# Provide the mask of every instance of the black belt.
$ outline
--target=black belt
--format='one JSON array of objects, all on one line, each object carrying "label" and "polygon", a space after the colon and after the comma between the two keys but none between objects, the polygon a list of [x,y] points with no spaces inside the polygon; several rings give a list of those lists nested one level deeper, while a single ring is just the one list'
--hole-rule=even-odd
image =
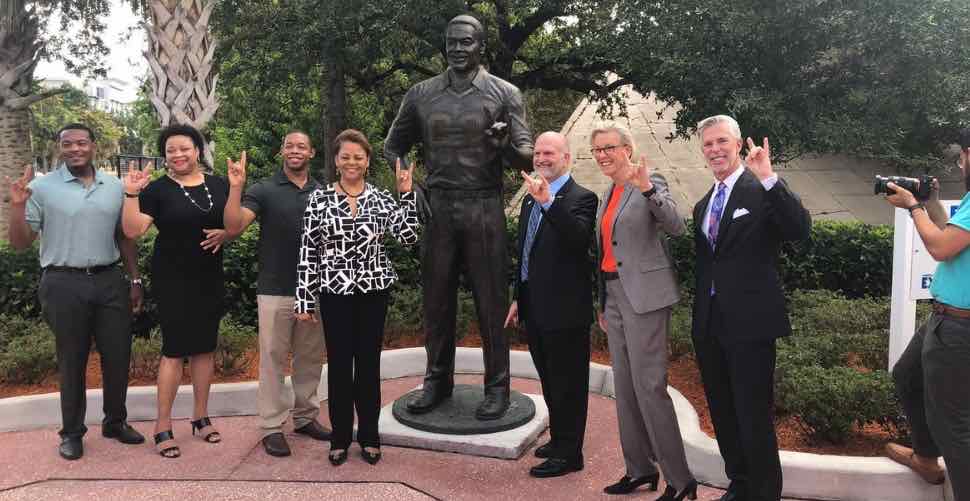
[{"label": "black belt", "polygon": [[54,271],[59,272],[82,273],[88,275],[94,275],[115,268],[120,261],[119,259],[114,262],[109,264],[86,267],[48,266],[43,270],[46,272]]},{"label": "black belt", "polygon": [[616,280],[620,278],[618,272],[614,272],[602,271],[601,272],[605,281],[607,281]]},{"label": "black belt", "polygon": [[937,302],[933,302],[932,308],[935,313],[946,316],[963,319],[970,319],[970,310],[956,307]]}]

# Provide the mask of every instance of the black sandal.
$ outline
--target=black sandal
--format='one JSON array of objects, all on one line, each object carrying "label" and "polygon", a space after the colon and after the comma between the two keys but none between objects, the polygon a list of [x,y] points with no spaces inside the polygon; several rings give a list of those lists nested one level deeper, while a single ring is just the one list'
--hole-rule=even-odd
[{"label": "black sandal", "polygon": [[180,457],[180,450],[175,441],[173,433],[171,429],[154,434],[154,440],[157,452],[163,457],[172,459]]},{"label": "black sandal", "polygon": [[337,466],[341,465],[347,461],[348,455],[348,449],[332,449],[329,454],[329,461],[333,466]]},{"label": "black sandal", "polygon": [[221,434],[213,427],[209,417],[203,417],[194,421],[190,421],[192,428],[192,433],[194,437],[197,431],[203,440],[209,443],[219,443],[221,440]]}]

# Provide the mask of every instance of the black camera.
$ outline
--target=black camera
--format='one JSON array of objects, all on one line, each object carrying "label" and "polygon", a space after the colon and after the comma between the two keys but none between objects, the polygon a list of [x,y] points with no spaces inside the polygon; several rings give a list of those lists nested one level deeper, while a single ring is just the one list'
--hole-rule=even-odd
[{"label": "black camera", "polygon": [[928,200],[931,194],[933,184],[936,182],[936,178],[929,175],[923,175],[918,178],[913,178],[898,176],[885,176],[875,175],[874,195],[883,194],[892,195],[896,191],[886,185],[890,182],[914,194],[917,200],[923,201]]}]

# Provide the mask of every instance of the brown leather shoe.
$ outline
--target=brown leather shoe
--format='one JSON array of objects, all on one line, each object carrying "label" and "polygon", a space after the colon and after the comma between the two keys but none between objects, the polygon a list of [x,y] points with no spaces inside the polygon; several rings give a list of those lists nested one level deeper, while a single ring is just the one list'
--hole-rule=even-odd
[{"label": "brown leather shoe", "polygon": [[944,483],[945,477],[945,472],[938,462],[936,458],[930,458],[919,456],[911,449],[896,443],[888,443],[885,447],[885,453],[888,458],[909,468],[922,477],[926,482],[936,485]]}]

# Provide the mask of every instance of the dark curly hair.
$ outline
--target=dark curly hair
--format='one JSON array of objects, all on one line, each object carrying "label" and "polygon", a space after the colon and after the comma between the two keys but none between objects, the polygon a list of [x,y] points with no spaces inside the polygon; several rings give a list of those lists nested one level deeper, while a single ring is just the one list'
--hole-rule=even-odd
[{"label": "dark curly hair", "polygon": [[174,136],[186,136],[190,138],[195,146],[199,151],[199,162],[208,167],[205,158],[205,139],[200,131],[189,125],[179,124],[175,124],[164,128],[160,130],[157,145],[160,156],[164,156],[165,152],[165,147],[168,139]]}]

